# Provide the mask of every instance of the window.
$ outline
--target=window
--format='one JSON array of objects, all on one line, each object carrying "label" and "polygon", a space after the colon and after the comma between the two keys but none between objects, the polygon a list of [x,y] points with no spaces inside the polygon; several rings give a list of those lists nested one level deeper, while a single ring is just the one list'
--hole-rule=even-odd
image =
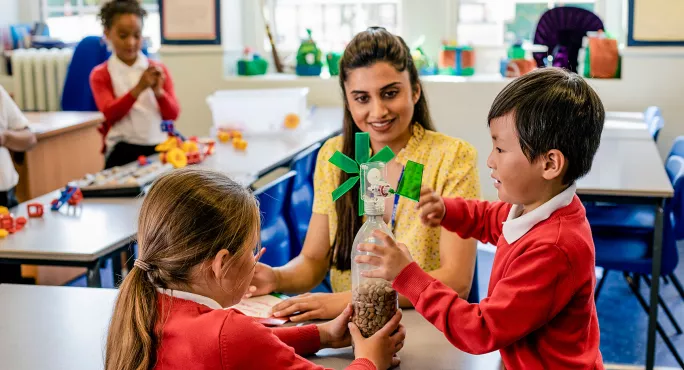
[{"label": "window", "polygon": [[470,44],[482,46],[500,46],[507,42],[522,41],[532,42],[537,23],[542,14],[548,10],[557,6],[571,6],[583,8],[595,12],[595,0],[568,0],[564,1],[556,0],[543,1],[539,0],[461,0],[459,7],[459,21],[457,27],[457,40],[459,44]]},{"label": "window", "polygon": [[[51,36],[60,39],[68,43],[76,43],[87,35],[102,35],[102,27],[97,17],[101,4],[110,0],[42,0],[45,21],[50,29]],[[160,18],[157,0],[141,0],[148,13],[143,26],[143,36],[149,41],[148,48],[152,53],[160,46]]]},{"label": "window", "polygon": [[[274,37],[279,49],[286,51],[295,51],[306,36],[306,29],[311,29],[313,37],[320,49],[327,50],[342,50],[355,34],[371,26],[381,26],[393,33],[399,33],[400,29],[401,0],[358,0],[354,1],[334,0],[270,0],[267,4],[267,11],[271,20]],[[269,42],[265,40],[265,49],[270,49]]]}]

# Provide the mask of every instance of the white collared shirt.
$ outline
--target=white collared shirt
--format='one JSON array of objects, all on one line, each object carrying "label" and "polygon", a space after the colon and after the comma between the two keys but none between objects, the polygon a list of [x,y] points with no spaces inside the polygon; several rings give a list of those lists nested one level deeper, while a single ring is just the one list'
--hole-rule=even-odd
[{"label": "white collared shirt", "polygon": [[[28,128],[28,120],[21,111],[4,88],[0,85],[0,132],[9,130],[14,131],[19,131]],[[19,178],[18,174],[15,169],[9,150],[5,147],[0,147],[0,192],[8,191],[17,185]]]},{"label": "white collared shirt", "polygon": [[168,296],[195,302],[206,306],[213,309],[224,309],[219,303],[212,299],[198,294],[178,290],[164,289],[157,286],[157,291]]},{"label": "white collared shirt", "polygon": [[512,244],[523,236],[537,224],[549,218],[553,212],[569,205],[573,200],[576,190],[576,185],[573,183],[572,185],[542,205],[528,213],[521,215],[523,211],[523,206],[517,204],[512,206],[509,212],[507,219],[503,224],[503,228],[502,232],[505,239],[508,244]]},{"label": "white collared shirt", "polygon": [[[126,116],[110,128],[106,138],[106,145],[108,150],[112,150],[116,143],[123,141],[131,144],[142,145],[155,145],[161,143],[167,138],[167,134],[161,131],[162,118],[156,98],[152,89],[148,88],[139,95],[135,103]],[[125,95],[137,85],[142,75],[150,64],[148,58],[140,52],[133,66],[128,66],[114,54],[108,59],[107,68],[111,78],[114,94],[117,99]]]}]

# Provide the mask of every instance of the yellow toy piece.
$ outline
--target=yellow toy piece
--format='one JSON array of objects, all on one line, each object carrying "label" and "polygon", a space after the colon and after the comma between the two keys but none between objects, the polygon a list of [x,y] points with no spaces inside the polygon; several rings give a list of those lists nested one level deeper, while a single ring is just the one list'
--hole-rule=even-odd
[{"label": "yellow toy piece", "polygon": [[199,152],[199,148],[196,142],[190,141],[186,141],[183,143],[182,150],[186,153],[190,153]]},{"label": "yellow toy piece", "polygon": [[233,147],[237,150],[243,151],[247,148],[248,142],[243,139],[238,138],[233,140]]},{"label": "yellow toy piece", "polygon": [[3,206],[0,206],[0,215],[8,215],[10,213],[8,208]]},{"label": "yellow toy piece", "polygon": [[223,131],[219,131],[217,135],[220,142],[225,143],[226,143],[231,140],[231,134],[228,132]]},{"label": "yellow toy piece", "polygon": [[171,164],[175,168],[184,168],[187,164],[187,157],[185,153],[182,149],[178,148],[173,148],[166,153],[166,161]]},{"label": "yellow toy piece", "polygon": [[284,126],[289,129],[294,129],[299,126],[300,121],[300,117],[296,114],[293,113],[286,115],[284,122]]},{"label": "yellow toy piece", "polygon": [[174,148],[178,148],[178,139],[175,137],[169,137],[167,140],[162,143],[158,144],[155,148],[155,151],[160,152],[166,152]]},{"label": "yellow toy piece", "polygon": [[232,131],[231,133],[233,140],[238,139],[242,139],[243,137],[242,132],[238,131]]},{"label": "yellow toy piece", "polygon": [[0,239],[7,237],[9,234],[9,232],[8,231],[4,229],[0,229]]}]

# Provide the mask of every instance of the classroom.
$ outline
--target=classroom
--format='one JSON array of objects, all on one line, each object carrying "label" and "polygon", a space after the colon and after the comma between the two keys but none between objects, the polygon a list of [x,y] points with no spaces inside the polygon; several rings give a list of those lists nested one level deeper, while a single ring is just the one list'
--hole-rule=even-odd
[{"label": "classroom", "polygon": [[0,369],[379,369],[684,369],[684,104],[684,47],[684,1],[671,0],[0,0]]}]

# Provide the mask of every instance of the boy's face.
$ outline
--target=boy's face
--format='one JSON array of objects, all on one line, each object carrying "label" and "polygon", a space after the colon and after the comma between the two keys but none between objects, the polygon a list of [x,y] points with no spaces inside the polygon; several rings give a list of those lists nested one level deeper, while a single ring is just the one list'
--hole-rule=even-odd
[{"label": "boy's face", "polygon": [[515,129],[515,118],[513,113],[509,113],[503,116],[493,119],[490,123],[490,130],[493,146],[492,150],[487,160],[487,165],[492,171],[491,176],[494,181],[494,186],[498,190],[498,198],[506,203],[528,205],[536,203],[546,184],[543,161],[530,162],[522,151],[517,133]]}]

